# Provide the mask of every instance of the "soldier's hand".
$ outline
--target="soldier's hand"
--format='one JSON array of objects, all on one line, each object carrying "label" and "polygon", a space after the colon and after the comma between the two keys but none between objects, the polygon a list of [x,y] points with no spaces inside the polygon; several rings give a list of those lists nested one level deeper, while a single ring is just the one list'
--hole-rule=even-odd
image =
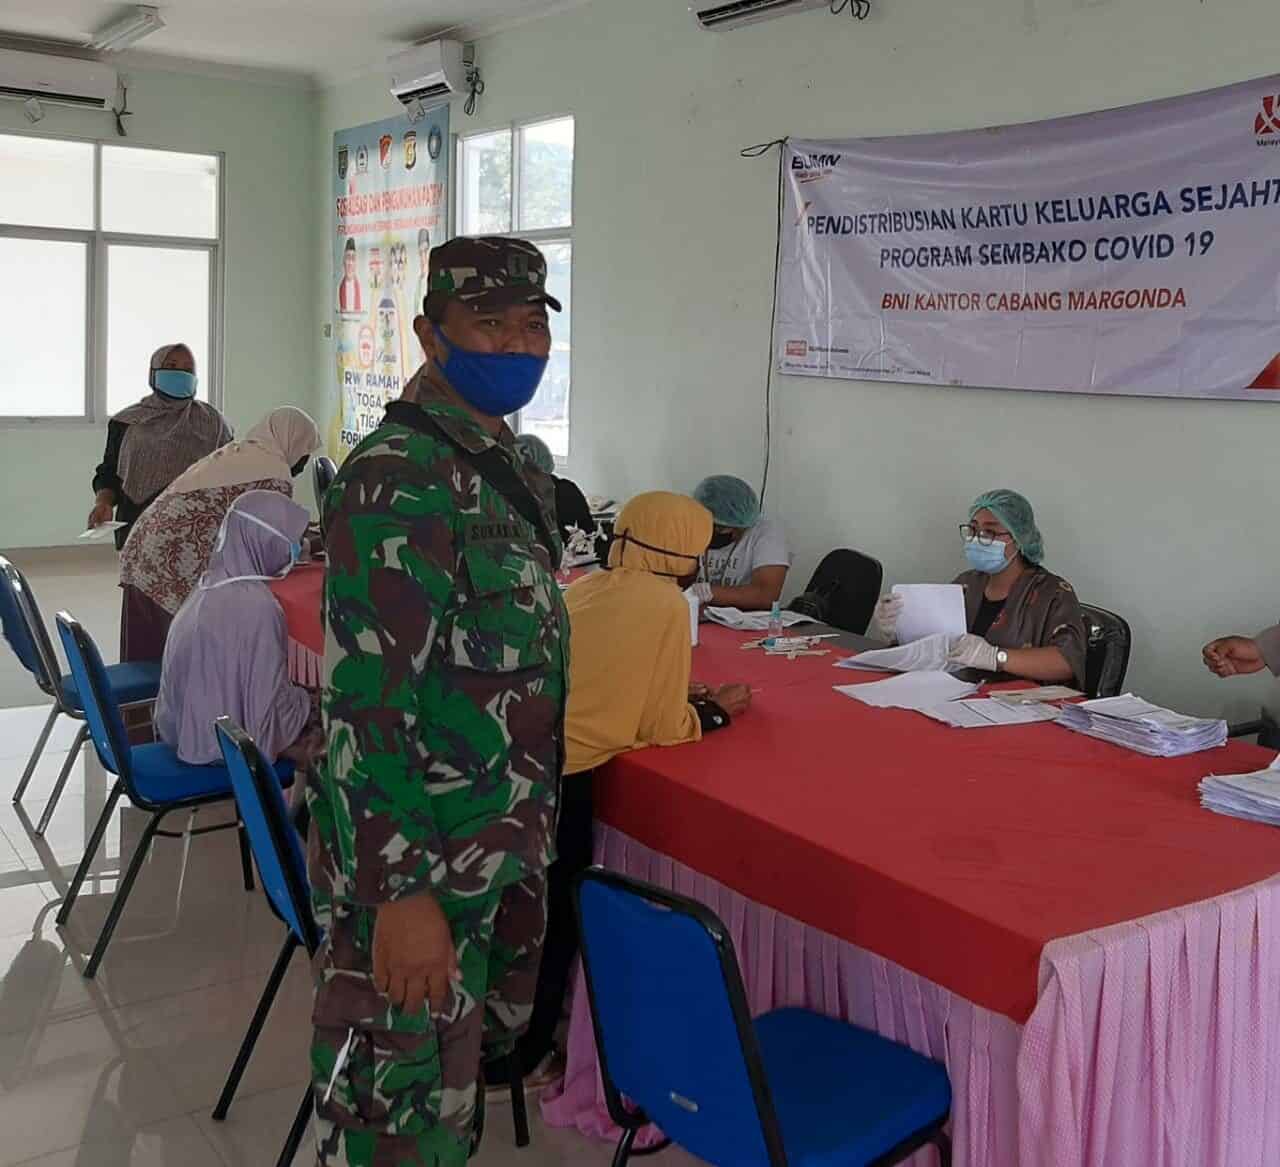
[{"label": "soldier's hand", "polygon": [[457,958],[448,922],[434,897],[426,893],[379,905],[376,916],[373,950],[374,985],[398,1008],[408,1013],[421,1012],[427,1000],[435,1013],[445,1008],[451,982],[459,977]]}]

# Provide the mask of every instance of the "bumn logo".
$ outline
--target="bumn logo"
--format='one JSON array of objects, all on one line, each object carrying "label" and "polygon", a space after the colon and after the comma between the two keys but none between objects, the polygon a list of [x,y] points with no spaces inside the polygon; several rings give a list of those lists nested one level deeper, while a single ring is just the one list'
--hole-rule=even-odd
[{"label": "bumn logo", "polygon": [[792,160],[792,169],[797,171],[812,170],[826,170],[834,168],[841,160],[841,154],[819,153],[806,155],[797,153]]},{"label": "bumn logo", "polygon": [[1254,131],[1259,138],[1280,135],[1280,95],[1263,96],[1261,112],[1256,116]]}]

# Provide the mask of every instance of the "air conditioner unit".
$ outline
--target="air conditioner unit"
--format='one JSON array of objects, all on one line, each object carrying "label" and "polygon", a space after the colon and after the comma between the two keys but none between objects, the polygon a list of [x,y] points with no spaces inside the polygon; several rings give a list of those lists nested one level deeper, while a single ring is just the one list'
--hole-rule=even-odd
[{"label": "air conditioner unit", "polygon": [[828,6],[831,0],[722,0],[708,5],[691,5],[690,9],[702,28],[713,30],[730,29],[792,13]]},{"label": "air conditioner unit", "polygon": [[68,105],[100,110],[108,109],[115,100],[118,81],[116,70],[97,61],[10,50],[0,48],[0,96],[24,99],[36,97],[43,103]]},{"label": "air conditioner unit", "polygon": [[389,58],[388,62],[391,72],[390,92],[405,106],[413,106],[419,102],[423,111],[440,106],[467,92],[467,71],[462,42],[443,39],[419,46]]}]

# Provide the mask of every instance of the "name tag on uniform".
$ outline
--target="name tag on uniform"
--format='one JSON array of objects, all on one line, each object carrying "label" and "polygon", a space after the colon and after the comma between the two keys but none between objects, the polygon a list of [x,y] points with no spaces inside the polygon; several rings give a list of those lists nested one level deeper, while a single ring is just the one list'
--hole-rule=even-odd
[{"label": "name tag on uniform", "polygon": [[533,540],[534,532],[527,524],[502,520],[482,518],[467,521],[463,531],[465,544],[471,546],[493,544],[527,543]]}]

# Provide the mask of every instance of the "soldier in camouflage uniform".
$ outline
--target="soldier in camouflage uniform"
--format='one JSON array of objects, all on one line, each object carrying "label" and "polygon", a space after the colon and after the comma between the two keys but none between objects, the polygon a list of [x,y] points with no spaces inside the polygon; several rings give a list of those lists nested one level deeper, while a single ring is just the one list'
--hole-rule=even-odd
[{"label": "soldier in camouflage uniform", "polygon": [[551,477],[519,458],[502,417],[530,400],[550,354],[546,307],[561,308],[545,291],[546,263],[535,246],[511,239],[456,239],[433,250],[424,315],[414,322],[428,359],[380,427],[352,453],[323,503],[327,552],[324,716],[329,748],[307,791],[313,819],[309,858],[315,910],[327,936],[317,958],[312,1060],[320,1167],[454,1167],[465,1162],[474,1131],[480,1060],[507,1055],[531,1012],[545,924],[545,871],[552,859],[568,670],[568,623],[554,571],[560,556]]}]

